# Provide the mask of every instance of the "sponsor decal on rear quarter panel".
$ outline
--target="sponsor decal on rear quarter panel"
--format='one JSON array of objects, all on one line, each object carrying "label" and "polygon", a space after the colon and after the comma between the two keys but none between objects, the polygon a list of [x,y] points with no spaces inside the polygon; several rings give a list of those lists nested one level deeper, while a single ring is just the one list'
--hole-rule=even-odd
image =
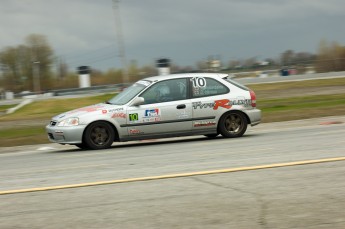
[{"label": "sponsor decal on rear quarter panel", "polygon": [[230,109],[232,106],[230,102],[231,101],[227,99],[223,99],[221,100],[216,100],[213,102],[206,103],[198,102],[194,102],[192,103],[193,109],[202,109],[213,108],[211,109],[216,110],[220,107],[227,109]]}]

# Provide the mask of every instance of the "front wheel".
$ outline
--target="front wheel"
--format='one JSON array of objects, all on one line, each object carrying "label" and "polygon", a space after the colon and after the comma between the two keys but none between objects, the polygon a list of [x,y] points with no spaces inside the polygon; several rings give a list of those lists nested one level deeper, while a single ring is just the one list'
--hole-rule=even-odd
[{"label": "front wheel", "polygon": [[218,134],[206,134],[205,136],[208,138],[215,138],[220,134],[216,133]]},{"label": "front wheel", "polygon": [[83,150],[87,150],[88,148],[88,146],[86,144],[82,143],[80,144],[76,144],[75,146]]},{"label": "front wheel", "polygon": [[234,112],[227,113],[222,116],[219,122],[219,131],[223,137],[231,138],[240,137],[244,134],[247,128],[248,123],[247,119],[243,113],[234,111]]},{"label": "front wheel", "polygon": [[114,139],[115,133],[113,127],[108,123],[103,121],[99,121],[93,123],[89,125],[85,131],[84,135],[84,139],[85,145],[86,145],[91,149],[105,149],[110,147],[114,141]]}]

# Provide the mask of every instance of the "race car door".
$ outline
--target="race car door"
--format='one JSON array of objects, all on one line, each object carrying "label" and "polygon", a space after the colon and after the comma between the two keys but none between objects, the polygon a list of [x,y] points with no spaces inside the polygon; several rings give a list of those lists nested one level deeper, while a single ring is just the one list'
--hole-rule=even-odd
[{"label": "race car door", "polygon": [[192,104],[188,97],[187,78],[179,78],[177,79],[171,79],[158,82],[153,85],[139,96],[144,98],[146,104],[138,106],[132,106],[127,109],[127,119],[128,135],[133,138],[145,136],[160,137],[178,134],[179,133],[183,133],[191,131],[192,127]]}]

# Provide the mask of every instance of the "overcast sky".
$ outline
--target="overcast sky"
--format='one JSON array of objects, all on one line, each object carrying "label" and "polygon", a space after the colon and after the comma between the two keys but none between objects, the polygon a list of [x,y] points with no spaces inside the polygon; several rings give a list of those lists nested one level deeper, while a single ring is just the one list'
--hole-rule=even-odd
[{"label": "overcast sky", "polygon": [[[242,59],[256,56],[259,60],[269,57],[278,57],[280,53],[288,49],[298,52],[304,51],[316,53],[320,40],[336,41],[345,46],[345,0],[172,0],[121,0],[120,5],[120,10],[127,60],[137,60],[140,66],[154,63],[155,59],[162,57],[168,57],[175,63],[182,66],[195,66],[196,61],[206,59],[211,55],[220,55],[224,62],[235,59]],[[116,26],[112,0],[0,0],[0,49],[24,43],[25,36],[34,33],[42,34],[46,36],[56,55],[66,60],[73,67],[81,65],[89,65],[95,68],[104,69],[112,67],[119,68],[121,64],[118,54],[118,49],[116,35]]]}]

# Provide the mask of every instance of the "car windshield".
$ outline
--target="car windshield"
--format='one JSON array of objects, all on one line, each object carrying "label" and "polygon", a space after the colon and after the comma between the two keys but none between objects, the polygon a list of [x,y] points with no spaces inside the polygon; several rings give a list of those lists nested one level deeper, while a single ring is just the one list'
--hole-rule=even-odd
[{"label": "car windshield", "polygon": [[142,80],[140,81],[139,81],[127,88],[123,91],[111,99],[106,102],[106,103],[116,105],[123,105],[127,103],[132,99],[140,92],[144,89],[149,86],[151,82]]}]

